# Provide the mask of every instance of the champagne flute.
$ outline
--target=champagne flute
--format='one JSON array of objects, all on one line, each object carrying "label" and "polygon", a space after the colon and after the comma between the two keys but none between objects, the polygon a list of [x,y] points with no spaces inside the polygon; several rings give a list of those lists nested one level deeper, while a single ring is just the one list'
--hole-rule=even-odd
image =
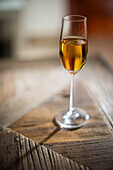
[{"label": "champagne flute", "polygon": [[61,62],[65,69],[70,73],[71,77],[70,97],[70,103],[69,110],[64,110],[58,113],[58,114],[55,118],[56,123],[62,128],[65,129],[69,130],[70,129],[75,129],[79,128],[84,125],[89,118],[89,115],[83,110],[79,108],[75,108],[74,105],[74,75],[78,73],[84,66],[87,60],[88,49],[87,30],[87,18],[83,16],[79,15],[70,15],[68,16],[64,16],[62,19],[62,23],[60,39],[60,49],[59,54]]}]

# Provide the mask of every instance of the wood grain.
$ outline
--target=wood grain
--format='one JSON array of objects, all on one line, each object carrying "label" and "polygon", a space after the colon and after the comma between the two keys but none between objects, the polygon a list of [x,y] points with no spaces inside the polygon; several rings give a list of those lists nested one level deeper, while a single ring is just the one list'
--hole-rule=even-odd
[{"label": "wood grain", "polygon": [[[23,134],[29,138],[34,140],[35,142],[43,144],[47,147],[52,149],[54,151],[74,160],[80,161],[83,164],[89,165],[92,169],[97,169],[102,168],[107,170],[108,166],[110,169],[113,165],[113,161],[111,156],[110,158],[109,153],[110,153],[112,157],[113,152],[112,148],[113,146],[113,139],[111,133],[104,120],[95,102],[91,97],[88,92],[85,88],[81,83],[82,82],[78,80],[78,86],[77,84],[76,88],[80,88],[76,90],[78,98],[78,102],[76,98],[76,104],[83,109],[90,115],[90,119],[88,121],[86,125],[81,128],[74,131],[66,131],[58,129],[59,128],[54,125],[53,120],[54,116],[63,108],[68,107],[69,94],[69,90],[67,89],[60,93],[56,95],[36,109],[32,110],[32,111],[10,127],[11,128]],[[102,142],[105,149],[105,151],[101,146]],[[106,163],[102,164],[104,160]],[[110,143],[111,141],[111,145],[107,145]],[[82,144],[82,148],[80,150],[80,148]],[[108,139],[108,141],[105,140]],[[82,149],[85,148],[85,150]]]},{"label": "wood grain", "polygon": [[[93,60],[89,61],[88,66],[84,71],[81,76],[82,80],[87,86],[95,100],[96,101],[97,101],[99,107],[103,112],[104,113],[103,115],[107,118],[109,125],[112,131],[113,129],[113,72],[109,67],[106,62],[101,59],[102,58],[96,57],[98,58],[92,59]],[[91,78],[89,80],[87,77],[87,76]],[[93,87],[93,91],[92,89]]]},{"label": "wood grain", "polygon": [[[56,127],[53,121],[53,120],[55,116],[59,111],[63,109],[68,108],[69,95],[66,95],[67,94],[69,94],[69,90],[67,88],[67,92],[65,91],[65,96],[63,91],[53,97],[36,109],[33,110],[17,122],[10,126],[10,128],[30,138],[39,143],[40,142],[44,139],[48,137],[49,134],[50,136],[50,141],[48,138],[47,142],[51,143],[55,142],[64,142],[82,140],[87,140],[107,137],[111,136],[111,134],[102,117],[95,102],[93,100],[79,80],[78,81],[78,85],[76,85],[76,90],[78,98],[78,101],[76,97],[76,105],[80,107],[86,111],[89,114],[90,118],[87,123],[84,127],[79,129],[76,131],[68,131],[57,130],[56,132],[57,125]],[[50,134],[53,133],[52,137]]]},{"label": "wood grain", "polygon": [[34,141],[30,140],[22,135],[20,135],[16,132],[13,131],[9,129],[5,129],[7,130],[0,132],[0,151],[1,149],[0,156],[0,168],[1,170],[5,169],[5,170],[9,169],[14,170],[12,169],[23,170],[65,170],[81,170],[79,169],[87,170],[85,169],[89,170],[89,168],[84,165],[80,164],[77,162],[76,161],[74,162],[63,156],[48,149],[44,146],[37,145]]},{"label": "wood grain", "polygon": [[[21,111],[25,110],[28,114],[24,116],[18,121],[10,126],[10,128],[24,135],[29,138],[23,138],[20,134],[19,139],[18,151],[20,147],[21,152],[20,157],[22,161],[21,166],[23,168],[27,167],[31,169],[35,167],[35,163],[38,162],[40,166],[44,165],[44,168],[48,169],[47,168],[51,161],[54,167],[63,168],[59,162],[57,155],[53,156],[52,157],[50,162],[47,155],[44,158],[44,151],[40,148],[36,150],[30,155],[32,146],[36,145],[31,143],[29,139],[31,139],[39,145],[39,143],[47,147],[45,152],[49,154],[47,151],[47,148],[69,158],[74,161],[78,160],[77,161],[90,167],[97,170],[113,170],[113,137],[109,127],[112,127],[103,115],[106,110],[106,115],[110,116],[112,121],[112,104],[111,100],[113,96],[109,93],[112,91],[112,84],[113,82],[112,75],[109,70],[99,59],[90,61],[85,69],[81,73],[81,77],[76,80],[75,83],[76,90],[75,91],[75,106],[79,107],[85,110],[89,114],[90,118],[85,126],[81,128],[74,131],[66,131],[62,130],[54,124],[54,117],[59,111],[63,109],[68,108],[69,102],[69,88],[66,84],[66,88],[50,98],[46,102],[42,103],[39,107],[36,106],[35,99],[35,91],[30,95],[32,96],[27,95],[22,100],[22,95],[19,100],[20,104],[13,107],[10,113],[13,113],[19,115]],[[103,102],[106,106],[106,100],[109,104],[109,110],[102,109]],[[40,153],[39,159],[34,159],[33,157]],[[5,119],[5,112],[3,107],[2,109],[4,112],[1,112]],[[11,108],[11,100],[8,107]],[[46,158],[48,163],[44,164]],[[34,103],[35,109],[32,109]],[[25,157],[22,155],[28,155]],[[20,110],[18,109],[21,105]],[[106,80],[104,78],[106,75]],[[11,124],[11,122],[6,125]]]},{"label": "wood grain", "polygon": [[[75,106],[79,107],[85,110],[89,114],[90,118],[85,126],[81,128],[74,131],[65,131],[60,129],[55,125],[53,120],[55,116],[59,111],[63,109],[68,108],[69,100],[69,88],[67,88],[57,94],[53,96],[44,103],[39,107],[35,109],[30,112],[17,122],[10,127],[16,131],[23,134],[29,138],[34,140],[35,142],[40,143],[53,150],[73,160],[80,161],[83,165],[84,163],[94,169],[112,169],[113,165],[113,159],[112,161],[113,153],[113,137],[107,123],[103,117],[102,110],[98,106],[96,100],[92,96],[94,90],[93,88],[93,92],[89,91],[87,87],[87,78],[88,80],[88,88],[89,86],[93,87],[91,83],[96,83],[92,81],[93,77],[92,72],[90,73],[89,69],[86,69],[86,73],[82,72],[80,77],[75,82],[76,91],[75,89]],[[95,77],[94,73],[94,80],[101,74],[97,73]],[[88,63],[87,67],[90,68],[89,64],[93,66],[92,62]],[[93,63],[98,65],[98,60]],[[97,99],[101,99],[98,94]],[[103,96],[103,93],[100,94]],[[108,74],[110,73],[105,73]]]},{"label": "wood grain", "polygon": [[1,131],[0,134],[0,168],[1,170],[6,169],[4,170],[8,169],[15,170],[15,169],[20,170],[20,166],[19,155],[20,151],[18,143],[18,134],[14,132],[9,129],[8,129],[4,131]]},{"label": "wood grain", "polygon": [[[56,61],[44,61],[38,61],[40,62],[27,63],[23,62],[15,63],[8,63],[5,64],[4,62],[3,66],[0,62],[0,103],[0,128],[1,130],[5,128],[10,126],[13,123],[19,119],[24,115],[34,108],[35,108],[42,102],[49,97],[57,92],[58,90],[63,88],[67,81],[67,78],[63,75],[65,74],[63,68],[60,67],[58,62]],[[59,83],[55,87],[57,80],[59,80]]]},{"label": "wood grain", "polygon": [[105,138],[89,140],[79,141],[65,142],[59,143],[61,142],[51,143],[50,145],[49,140],[47,144],[45,144],[46,147],[53,150],[58,153],[63,155],[74,161],[75,160],[83,164],[85,163],[85,164],[93,169],[98,170],[102,169],[103,170],[112,170],[113,168],[113,137],[108,137],[110,138]]}]

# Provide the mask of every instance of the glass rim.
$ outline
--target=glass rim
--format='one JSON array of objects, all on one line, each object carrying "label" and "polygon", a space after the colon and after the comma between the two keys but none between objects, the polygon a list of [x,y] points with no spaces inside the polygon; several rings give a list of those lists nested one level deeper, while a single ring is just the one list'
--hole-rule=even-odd
[{"label": "glass rim", "polygon": [[[66,15],[61,18],[64,20],[74,22],[87,21],[87,17],[80,15]],[[80,19],[69,19],[69,17],[80,17]]]}]

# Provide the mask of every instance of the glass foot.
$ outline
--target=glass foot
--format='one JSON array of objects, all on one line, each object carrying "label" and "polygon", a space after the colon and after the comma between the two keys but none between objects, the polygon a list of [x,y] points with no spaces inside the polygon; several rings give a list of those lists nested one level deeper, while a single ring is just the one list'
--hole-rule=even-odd
[{"label": "glass foot", "polygon": [[58,114],[55,118],[56,123],[62,128],[65,129],[70,130],[79,128],[84,125],[89,118],[89,115],[83,110],[79,108],[74,108],[74,110],[70,111],[65,110],[59,113]]}]

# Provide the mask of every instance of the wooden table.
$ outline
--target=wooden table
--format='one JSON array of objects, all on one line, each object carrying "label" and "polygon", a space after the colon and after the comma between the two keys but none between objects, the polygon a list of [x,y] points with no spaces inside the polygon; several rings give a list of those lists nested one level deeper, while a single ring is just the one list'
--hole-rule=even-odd
[{"label": "wooden table", "polygon": [[[77,169],[113,170],[113,137],[112,133],[113,123],[113,101],[112,103],[113,95],[113,73],[109,66],[99,57],[89,59],[89,60],[85,68],[80,73],[75,82],[75,105],[85,110],[89,114],[90,118],[82,128],[72,131],[66,131],[59,128],[54,122],[54,117],[59,111],[68,107],[69,101],[69,85],[65,84],[60,85],[56,84],[60,90],[56,89],[56,95],[49,83],[47,85],[49,90],[47,91],[52,95],[43,102],[41,98],[38,104],[36,100],[38,98],[40,93],[36,87],[38,83],[35,81],[36,75],[40,66],[40,62],[30,65],[21,63],[21,67],[23,74],[23,80],[27,73],[28,72],[32,72],[33,79],[34,83],[28,86],[30,90],[26,91],[26,86],[24,86],[24,95],[20,95],[15,92],[15,74],[18,76],[20,73],[18,69],[20,67],[17,63],[6,66],[6,63],[1,69],[1,75],[5,74],[6,78],[6,82],[9,81],[8,85],[10,88],[8,93],[4,92],[1,93],[0,124],[1,122],[0,141],[0,169],[54,169],[72,170]],[[57,79],[50,78],[55,83],[62,81],[66,82],[65,78],[63,78],[64,74],[60,68],[58,61],[53,61],[48,63],[53,67],[47,72],[50,76],[51,70],[53,70]],[[10,67],[11,72],[7,72],[9,67]],[[59,80],[59,76],[63,76],[61,80]],[[23,85],[19,87],[21,92]],[[18,70],[16,74],[13,70]],[[47,66],[47,62],[43,67]],[[25,83],[29,85],[29,82]],[[44,92],[46,96],[45,90]]]}]

